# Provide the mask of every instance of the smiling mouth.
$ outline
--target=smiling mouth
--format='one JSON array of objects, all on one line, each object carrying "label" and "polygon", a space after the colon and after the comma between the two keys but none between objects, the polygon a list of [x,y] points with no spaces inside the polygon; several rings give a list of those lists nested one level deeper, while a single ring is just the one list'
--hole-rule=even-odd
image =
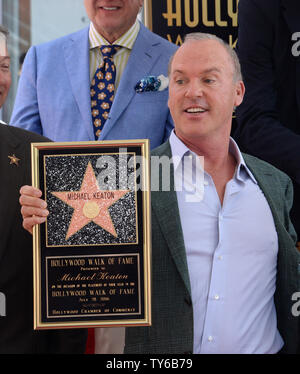
[{"label": "smiling mouth", "polygon": [[194,114],[203,113],[207,111],[208,110],[200,107],[191,107],[193,108],[188,108],[184,111],[187,113],[191,113]]},{"label": "smiling mouth", "polygon": [[118,10],[120,8],[116,7],[103,7],[105,6],[101,7],[101,9],[105,10],[110,11]]}]

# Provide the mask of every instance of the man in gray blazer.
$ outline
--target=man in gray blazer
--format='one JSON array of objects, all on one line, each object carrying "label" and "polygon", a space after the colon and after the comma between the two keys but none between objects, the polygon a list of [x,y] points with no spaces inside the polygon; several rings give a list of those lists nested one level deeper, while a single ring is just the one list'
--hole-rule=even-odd
[{"label": "man in gray blazer", "polygon": [[[296,235],[289,217],[289,211],[292,204],[292,185],[290,179],[280,171],[268,164],[255,158],[241,153],[237,145],[230,137],[232,114],[234,107],[241,104],[245,91],[236,54],[228,45],[213,35],[196,33],[188,35],[184,43],[175,54],[170,64],[169,107],[175,123],[175,130],[168,141],[152,152],[152,157],[159,157],[163,160],[172,158],[170,190],[151,191],[152,217],[153,283],[152,327],[131,327],[126,329],[125,353],[179,354],[190,353],[293,353],[299,352],[299,325],[295,303],[299,289],[298,267],[300,260],[300,255],[295,246]],[[40,199],[32,199],[36,190],[24,185],[21,198],[24,227],[30,231],[39,218],[47,215]],[[163,167],[158,174],[151,177],[166,183]]]},{"label": "man in gray blazer", "polygon": [[[238,60],[234,52],[220,41],[211,36],[198,34],[188,36],[184,44],[175,54],[170,69],[169,106],[175,125],[175,132],[171,134],[169,141],[153,151],[152,156],[181,157],[181,162],[174,162],[171,177],[171,190],[152,192],[153,299],[152,304],[153,324],[148,328],[126,328],[125,353],[278,353],[299,353],[299,318],[292,308],[299,285],[298,268],[300,257],[295,245],[296,235],[289,217],[289,211],[292,205],[292,184],[287,176],[270,165],[251,156],[241,154],[236,144],[230,137],[232,110],[243,101],[244,90]],[[204,170],[193,166],[192,172],[203,173],[204,181],[203,185],[204,191],[194,202],[189,202],[190,190],[180,181],[192,163],[185,163],[185,156],[204,156]]]}]

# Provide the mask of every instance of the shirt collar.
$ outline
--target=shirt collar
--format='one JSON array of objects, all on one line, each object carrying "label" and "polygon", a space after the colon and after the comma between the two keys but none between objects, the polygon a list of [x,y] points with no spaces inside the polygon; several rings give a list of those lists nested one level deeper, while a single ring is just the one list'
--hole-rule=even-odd
[{"label": "shirt collar", "polygon": [[[132,27],[129,30],[113,43],[114,44],[118,45],[131,50],[132,49],[139,31],[140,29],[140,24],[138,20],[136,20]],[[90,23],[89,34],[89,41],[90,49],[98,48],[103,45],[108,45],[110,44],[103,36],[98,33],[94,26],[92,22]]]},{"label": "shirt collar", "polygon": [[184,156],[191,154],[192,154],[192,150],[191,152],[188,147],[177,137],[174,130],[172,130],[169,140],[172,152],[172,158],[174,169],[174,171],[176,171]]},{"label": "shirt collar", "polygon": [[[237,162],[236,170],[234,177],[243,182],[246,182],[247,178],[251,178],[254,183],[257,184],[257,182],[255,178],[247,166],[236,142],[230,137],[229,152],[233,155]],[[182,158],[186,155],[192,154],[197,155],[187,147],[176,135],[174,129],[173,129],[170,136],[169,140],[172,152],[174,168],[175,172],[181,162]],[[178,157],[174,157],[175,154]]]},{"label": "shirt collar", "polygon": [[235,158],[237,162],[236,170],[235,173],[235,177],[239,180],[246,183],[246,179],[249,178],[256,184],[257,184],[257,182],[254,176],[250,170],[247,166],[236,142],[230,137],[229,151]]}]

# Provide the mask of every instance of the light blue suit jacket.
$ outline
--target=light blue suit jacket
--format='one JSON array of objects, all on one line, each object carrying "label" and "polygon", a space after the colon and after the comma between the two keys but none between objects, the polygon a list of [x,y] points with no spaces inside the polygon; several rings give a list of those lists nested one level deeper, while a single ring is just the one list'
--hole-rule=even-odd
[{"label": "light blue suit jacket", "polygon": [[[27,54],[20,79],[13,112],[10,123],[14,126],[23,128],[43,135],[55,141],[83,141],[94,140],[91,113],[89,59],[89,27],[77,32],[47,43],[31,47]],[[168,95],[168,89],[160,92],[146,92],[137,94],[134,89],[137,82],[142,78],[148,75],[158,76],[162,74],[166,75],[170,56],[174,53],[177,47],[173,44],[151,32],[141,24],[141,27],[126,67],[123,73],[109,117],[101,134],[100,140],[123,139],[150,139],[151,148],[157,147],[168,137],[173,125],[167,105]]]}]

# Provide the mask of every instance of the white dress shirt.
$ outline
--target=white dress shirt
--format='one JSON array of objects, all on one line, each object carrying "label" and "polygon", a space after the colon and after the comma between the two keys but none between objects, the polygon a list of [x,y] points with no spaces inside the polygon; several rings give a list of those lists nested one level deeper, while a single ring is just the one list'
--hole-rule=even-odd
[{"label": "white dress shirt", "polygon": [[[247,167],[235,142],[231,138],[230,151],[237,161],[236,171],[232,179],[227,183],[222,206],[211,176],[204,171],[204,192],[201,201],[189,202],[187,191],[178,184],[184,185],[180,179],[184,173],[181,169],[185,155],[196,157],[172,132],[170,142],[173,156],[179,157],[182,161],[174,164],[174,174],[181,222],[186,250],[191,287],[194,318],[194,353],[213,353],[217,354],[234,353],[277,353],[283,345],[283,341],[278,331],[275,306],[273,299],[276,283],[278,240],[272,214],[264,195],[251,172]],[[194,165],[193,173],[199,165]]]}]

